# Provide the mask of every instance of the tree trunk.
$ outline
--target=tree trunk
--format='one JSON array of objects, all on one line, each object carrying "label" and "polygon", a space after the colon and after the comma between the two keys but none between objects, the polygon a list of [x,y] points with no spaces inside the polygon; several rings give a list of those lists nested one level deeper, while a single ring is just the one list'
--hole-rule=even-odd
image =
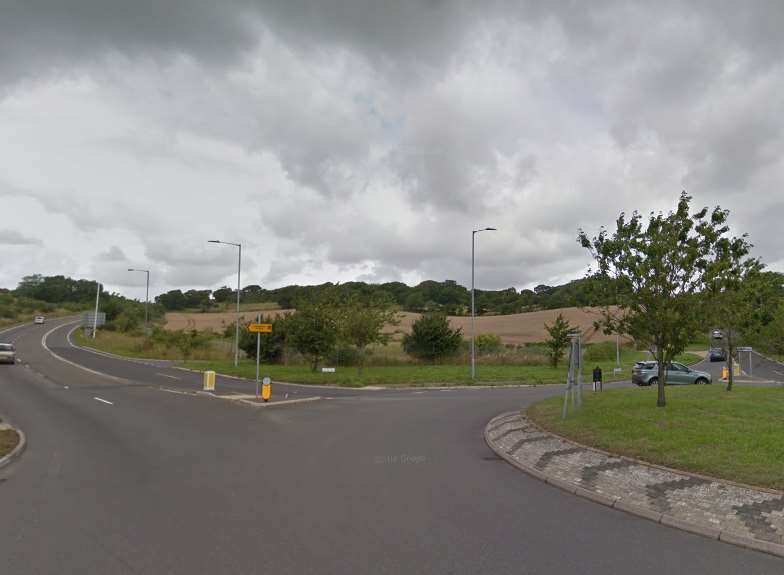
[{"label": "tree trunk", "polygon": [[666,405],[665,391],[666,375],[667,355],[663,350],[661,345],[657,344],[657,352],[654,356],[657,360],[658,369],[657,392],[657,407],[665,407]]},{"label": "tree trunk", "polygon": [[728,329],[727,331],[728,365],[728,380],[726,390],[728,391],[732,391],[733,383],[733,346],[732,331]]}]

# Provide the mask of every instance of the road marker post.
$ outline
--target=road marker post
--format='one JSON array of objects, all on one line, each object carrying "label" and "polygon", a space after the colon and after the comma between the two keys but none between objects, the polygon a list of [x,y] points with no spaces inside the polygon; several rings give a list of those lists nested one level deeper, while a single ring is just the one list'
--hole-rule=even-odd
[{"label": "road marker post", "polygon": [[[257,321],[248,325],[249,332],[257,334],[256,359],[256,397],[259,397],[260,393],[260,337],[261,333],[272,333],[272,323],[261,323],[261,312],[257,316]],[[265,376],[264,381],[270,380]],[[265,400],[266,402],[269,398],[269,394]],[[265,393],[262,388],[261,394]]]},{"label": "road marker post", "polygon": [[271,377],[265,376],[262,381],[261,397],[264,402],[268,402],[271,396]]},{"label": "road marker post", "polygon": [[215,391],[215,371],[205,371],[203,375],[203,391]]}]

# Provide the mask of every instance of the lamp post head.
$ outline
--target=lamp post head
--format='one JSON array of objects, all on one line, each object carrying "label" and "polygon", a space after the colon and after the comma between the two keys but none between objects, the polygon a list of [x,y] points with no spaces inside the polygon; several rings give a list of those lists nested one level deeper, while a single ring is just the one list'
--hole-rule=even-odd
[{"label": "lamp post head", "polygon": [[488,231],[497,231],[497,228],[491,227],[486,227],[485,230]]}]

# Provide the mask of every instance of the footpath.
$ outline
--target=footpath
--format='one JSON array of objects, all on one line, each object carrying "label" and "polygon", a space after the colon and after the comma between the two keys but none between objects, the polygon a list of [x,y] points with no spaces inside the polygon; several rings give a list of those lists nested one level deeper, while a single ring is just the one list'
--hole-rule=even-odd
[{"label": "footpath", "polygon": [[485,429],[485,438],[491,449],[514,466],[539,479],[576,495],[659,523],[730,543],[766,552],[784,557],[784,493],[755,488],[670,469],[611,454],[575,443],[541,429],[519,412],[501,414],[489,422]]}]

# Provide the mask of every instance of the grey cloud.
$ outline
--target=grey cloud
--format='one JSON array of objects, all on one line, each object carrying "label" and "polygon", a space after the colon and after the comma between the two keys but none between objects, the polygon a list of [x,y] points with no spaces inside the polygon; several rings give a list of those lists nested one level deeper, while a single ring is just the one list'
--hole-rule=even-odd
[{"label": "grey cloud", "polygon": [[42,241],[40,239],[27,236],[15,230],[0,230],[0,245],[13,246],[35,246],[42,245]]}]

